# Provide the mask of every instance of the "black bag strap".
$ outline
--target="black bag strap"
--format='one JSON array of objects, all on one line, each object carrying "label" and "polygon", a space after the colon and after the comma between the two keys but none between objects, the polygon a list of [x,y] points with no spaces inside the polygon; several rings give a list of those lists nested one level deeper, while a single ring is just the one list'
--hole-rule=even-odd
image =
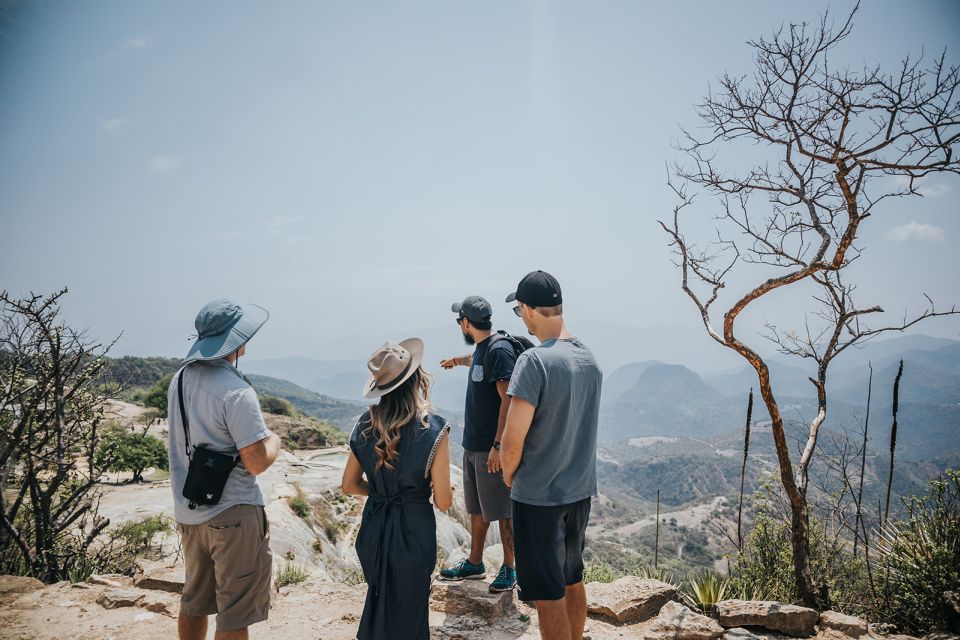
[{"label": "black bag strap", "polygon": [[[185,365],[178,374],[178,405],[185,436],[185,449],[187,457],[192,460],[189,430],[189,425],[183,399],[183,376],[185,369],[190,365]],[[233,457],[233,467],[240,463],[240,456]]]},{"label": "black bag strap", "polygon": [[185,448],[188,459],[191,459],[190,443],[189,426],[184,404],[183,399],[183,375],[188,365],[182,368],[178,374],[178,402],[182,425],[184,430],[185,438]]}]

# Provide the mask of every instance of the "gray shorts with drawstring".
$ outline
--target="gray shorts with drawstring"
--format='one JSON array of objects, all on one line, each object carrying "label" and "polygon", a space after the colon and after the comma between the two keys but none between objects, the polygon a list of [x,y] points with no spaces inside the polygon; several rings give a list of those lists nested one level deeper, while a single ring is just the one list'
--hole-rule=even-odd
[{"label": "gray shorts with drawstring", "polygon": [[464,484],[464,498],[467,512],[472,515],[481,515],[486,522],[490,522],[510,519],[512,506],[510,495],[511,491],[503,482],[502,470],[495,473],[489,473],[487,467],[488,451],[472,451],[464,450],[463,462]]}]

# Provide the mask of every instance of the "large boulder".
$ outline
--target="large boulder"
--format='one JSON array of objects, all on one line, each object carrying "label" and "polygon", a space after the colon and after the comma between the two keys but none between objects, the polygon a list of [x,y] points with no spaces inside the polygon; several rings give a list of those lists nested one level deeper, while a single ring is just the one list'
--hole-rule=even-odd
[{"label": "large boulder", "polygon": [[749,630],[744,628],[736,627],[727,629],[722,637],[723,640],[778,640],[787,637],[780,633],[756,628]]},{"label": "large boulder", "polygon": [[696,613],[680,603],[674,601],[670,601],[662,606],[659,613],[649,626],[645,635],[649,640],[668,640],[679,638],[686,640],[716,640],[724,634],[724,628],[712,618]]},{"label": "large boulder", "polygon": [[848,636],[856,638],[866,634],[868,629],[866,621],[858,617],[847,615],[833,611],[827,611],[820,614],[819,623],[821,628],[832,629]]},{"label": "large boulder", "polygon": [[591,582],[586,585],[587,608],[589,613],[614,620],[621,623],[631,623],[645,620],[657,614],[666,603],[679,597],[677,589],[673,586],[657,580],[644,579],[634,576],[626,576],[610,583]]},{"label": "large boulder", "polygon": [[182,593],[185,580],[185,566],[179,561],[172,565],[165,562],[157,562],[143,566],[143,573],[135,578],[133,582],[134,586],[141,589],[164,591],[172,593]]},{"label": "large boulder", "polygon": [[31,577],[7,575],[2,575],[0,578],[0,595],[5,597],[16,594],[25,594],[40,589],[45,585],[39,580]]},{"label": "large boulder", "polygon": [[130,589],[114,589],[102,592],[95,601],[106,609],[111,609],[136,606],[144,599],[145,594],[139,591]]},{"label": "large boulder", "polygon": [[724,600],[716,604],[716,610],[720,624],[727,627],[757,626],[799,637],[807,637],[813,635],[819,618],[818,612],[810,608],[771,601]]},{"label": "large boulder", "polygon": [[431,588],[430,606],[433,610],[445,613],[449,616],[466,616],[482,619],[492,624],[517,613],[512,591],[496,593],[489,593],[487,582],[476,580],[466,580],[461,582],[452,582],[436,581]]},{"label": "large boulder", "polygon": [[114,574],[110,575],[104,575],[92,574],[84,581],[89,584],[104,586],[114,588],[120,588],[129,587],[132,581],[126,576],[118,575]]}]

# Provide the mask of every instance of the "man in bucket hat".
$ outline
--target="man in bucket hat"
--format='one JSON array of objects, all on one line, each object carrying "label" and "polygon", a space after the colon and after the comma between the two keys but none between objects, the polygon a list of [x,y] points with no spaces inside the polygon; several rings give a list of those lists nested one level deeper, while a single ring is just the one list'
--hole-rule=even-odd
[{"label": "man in bucket hat", "polygon": [[[236,367],[237,359],[245,353],[245,345],[270,316],[262,307],[219,299],[206,304],[196,317],[195,326],[198,335],[168,390],[169,465],[174,501],[174,513],[183,548],[185,578],[178,621],[180,640],[201,640],[206,637],[208,615],[216,614],[216,639],[221,640],[247,639],[247,626],[267,619],[270,602],[272,563],[264,500],[255,478],[273,464],[280,449],[280,439],[265,426],[256,392]],[[214,504],[197,504],[183,496],[191,457],[200,449],[231,457],[236,466],[229,470],[219,501]]]}]

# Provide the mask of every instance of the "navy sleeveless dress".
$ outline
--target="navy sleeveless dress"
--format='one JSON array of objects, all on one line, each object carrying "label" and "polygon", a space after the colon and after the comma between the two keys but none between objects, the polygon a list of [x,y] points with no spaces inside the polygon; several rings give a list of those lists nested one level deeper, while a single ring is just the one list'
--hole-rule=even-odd
[{"label": "navy sleeveless dress", "polygon": [[430,413],[427,427],[415,420],[402,428],[397,459],[392,462],[394,469],[376,469],[375,445],[379,436],[374,432],[365,438],[363,432],[371,425],[367,412],[359,420],[351,435],[349,445],[360,463],[370,487],[355,545],[368,587],[364,608],[357,634],[358,640],[429,640],[429,596],[432,577],[436,564],[436,522],[432,503],[429,470],[441,438],[450,428],[442,417]]}]

